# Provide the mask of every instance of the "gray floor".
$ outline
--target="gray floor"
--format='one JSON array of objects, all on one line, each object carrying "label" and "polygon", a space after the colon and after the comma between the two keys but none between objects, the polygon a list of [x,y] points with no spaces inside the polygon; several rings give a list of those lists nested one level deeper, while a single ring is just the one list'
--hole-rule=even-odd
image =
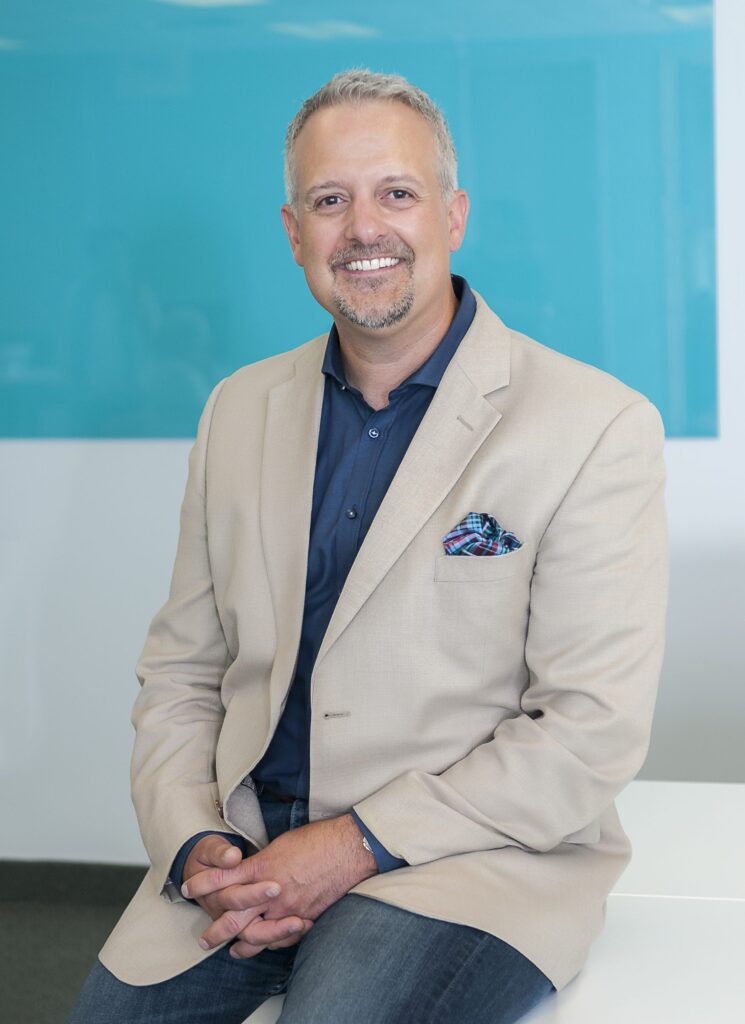
[{"label": "gray floor", "polygon": [[144,870],[136,868],[91,865],[14,862],[0,862],[0,1023],[5,1024],[64,1024],[69,1010],[97,952],[143,876]]}]

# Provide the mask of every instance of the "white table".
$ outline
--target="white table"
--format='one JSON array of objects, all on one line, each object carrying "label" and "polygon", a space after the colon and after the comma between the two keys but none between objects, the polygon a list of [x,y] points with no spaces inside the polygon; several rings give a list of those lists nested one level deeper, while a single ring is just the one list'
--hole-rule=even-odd
[{"label": "white table", "polygon": [[[551,997],[522,1020],[529,1024],[741,1024],[745,1010],[745,784],[728,784],[636,781],[618,799],[619,814],[634,847],[633,860],[609,898],[606,927],[594,945],[584,970],[562,992]],[[283,1002],[279,997],[269,1000],[245,1024],[275,1024]]]}]

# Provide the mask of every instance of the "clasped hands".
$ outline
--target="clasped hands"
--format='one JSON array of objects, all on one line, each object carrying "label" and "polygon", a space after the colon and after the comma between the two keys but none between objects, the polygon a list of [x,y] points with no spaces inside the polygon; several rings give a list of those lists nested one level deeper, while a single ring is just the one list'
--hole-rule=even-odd
[{"label": "clasped hands", "polygon": [[266,948],[275,949],[290,946],[300,941],[323,911],[361,881],[377,873],[375,858],[362,844],[362,835],[350,813],[340,817],[312,823],[283,833],[257,853],[243,859],[240,850],[218,835],[206,836],[194,846],[185,864],[182,894],[197,901],[214,921],[200,937],[201,948],[210,949],[232,939],[230,954],[236,958],[253,957]]}]

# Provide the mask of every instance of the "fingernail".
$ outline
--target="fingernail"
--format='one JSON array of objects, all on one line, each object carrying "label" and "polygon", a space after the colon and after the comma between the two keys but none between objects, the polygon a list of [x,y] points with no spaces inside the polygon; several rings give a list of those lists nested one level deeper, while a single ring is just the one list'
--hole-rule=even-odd
[{"label": "fingernail", "polygon": [[291,927],[290,932],[291,934],[295,934],[300,932],[303,931],[303,926],[299,924],[296,924]]},{"label": "fingernail", "polygon": [[265,895],[268,897],[276,897],[280,892],[279,886],[274,885],[269,887],[265,891]]},{"label": "fingernail", "polygon": [[203,938],[199,938],[198,942],[200,946],[203,950],[209,950],[211,947],[209,943]]},{"label": "fingernail", "polygon": [[187,883],[184,883],[181,888],[181,893],[185,898],[189,898],[190,895],[188,885]]}]

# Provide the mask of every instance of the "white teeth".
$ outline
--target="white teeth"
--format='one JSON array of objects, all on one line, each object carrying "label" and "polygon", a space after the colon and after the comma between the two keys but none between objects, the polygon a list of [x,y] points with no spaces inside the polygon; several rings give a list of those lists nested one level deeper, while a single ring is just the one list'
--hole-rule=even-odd
[{"label": "white teeth", "polygon": [[375,258],[371,260],[356,260],[344,265],[346,269],[351,271],[368,270],[376,270],[397,265],[401,261],[397,258],[384,257],[386,258]]}]

